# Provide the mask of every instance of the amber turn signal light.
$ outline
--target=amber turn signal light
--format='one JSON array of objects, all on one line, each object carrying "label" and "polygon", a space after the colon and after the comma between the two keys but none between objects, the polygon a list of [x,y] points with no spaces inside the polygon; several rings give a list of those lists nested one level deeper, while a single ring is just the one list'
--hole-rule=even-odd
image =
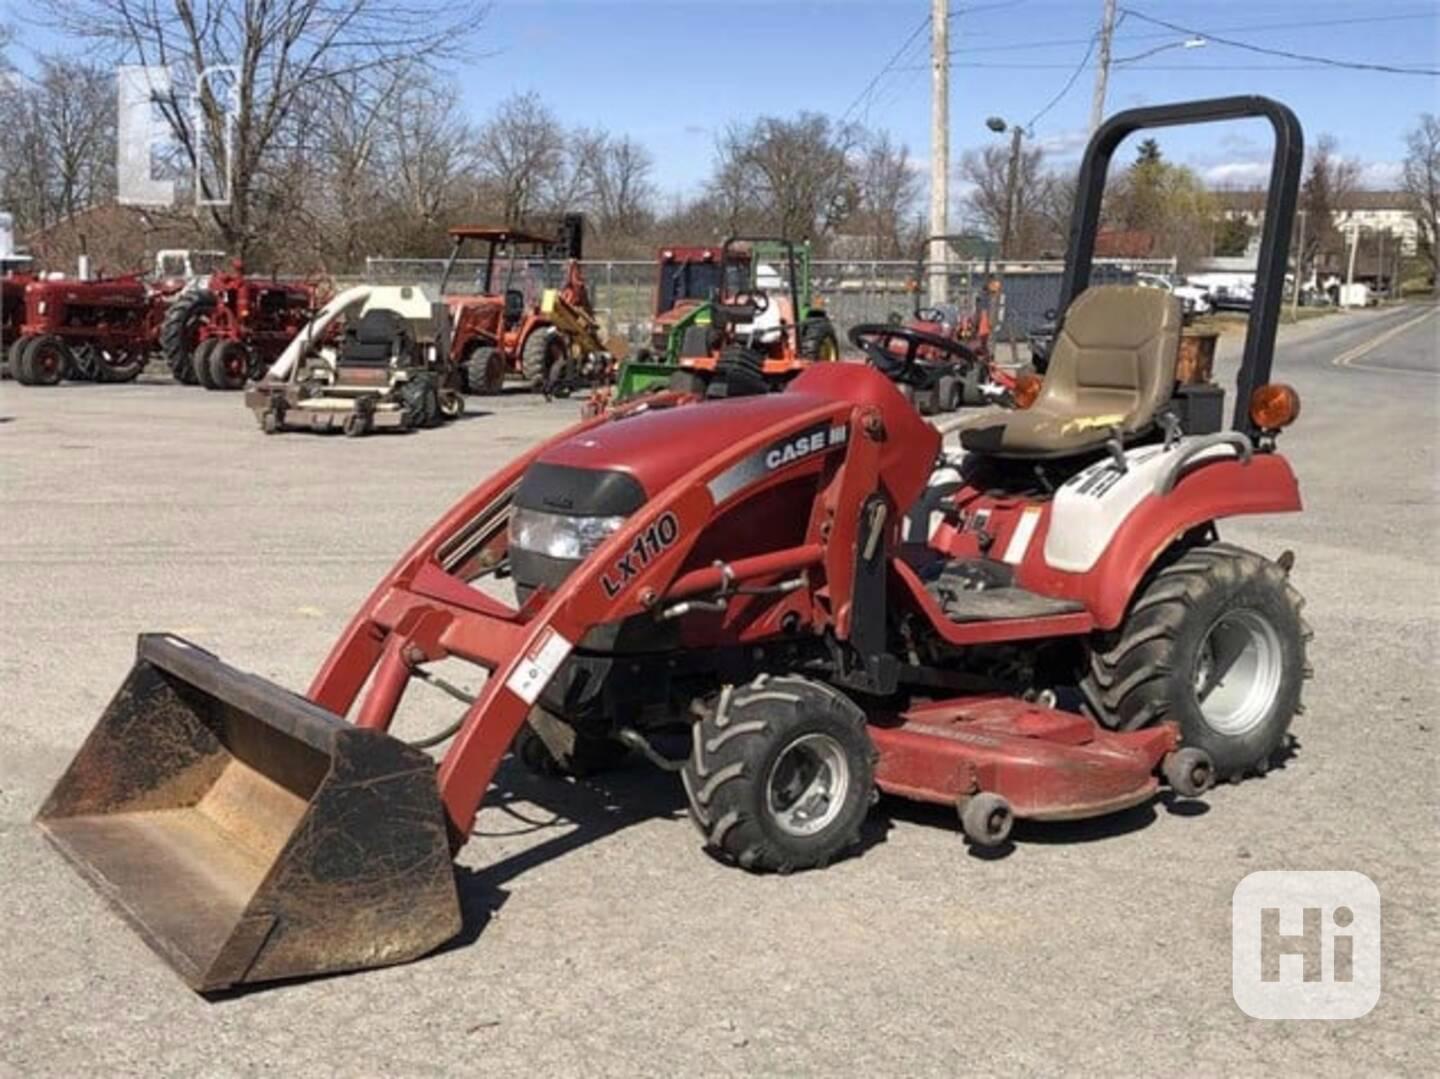
[{"label": "amber turn signal light", "polygon": [[1285,384],[1268,384],[1255,389],[1250,401],[1250,418],[1260,430],[1278,430],[1292,424],[1300,415],[1300,397],[1294,388]]},{"label": "amber turn signal light", "polygon": [[1020,409],[1027,409],[1032,405],[1038,396],[1042,387],[1043,381],[1038,375],[1027,373],[1017,377],[1011,393],[1015,406]]}]

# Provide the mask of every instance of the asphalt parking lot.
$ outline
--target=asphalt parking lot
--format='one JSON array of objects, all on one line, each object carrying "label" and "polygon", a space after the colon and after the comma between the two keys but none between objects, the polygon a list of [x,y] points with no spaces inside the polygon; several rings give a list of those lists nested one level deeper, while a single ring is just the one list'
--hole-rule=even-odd
[{"label": "asphalt parking lot", "polygon": [[[507,763],[465,852],[467,932],[459,943],[410,966],[295,984],[209,1002],[193,995],[42,841],[29,820],[128,669],[138,631],[170,629],[261,675],[301,689],[354,608],[407,544],[460,494],[529,443],[573,420],[578,405],[522,395],[472,400],[468,417],[438,432],[362,439],[305,435],[264,438],[238,399],[147,377],[134,386],[0,387],[0,895],[0,1074],[432,1074],[481,1071],[544,1074],[946,1074],[984,1072],[1392,1074],[1434,1068],[1436,969],[1440,969],[1436,647],[1440,642],[1437,476],[1440,313],[1416,306],[1327,317],[1284,332],[1274,372],[1299,388],[1304,414],[1281,439],[1302,480],[1304,515],[1224,524],[1224,537],[1272,556],[1291,548],[1315,637],[1296,755],[1267,776],[1213,792],[1201,813],[1147,806],[1098,823],[1022,826],[1009,856],[987,860],[967,852],[953,815],[882,800],[863,854],[821,872],[755,878],[704,857],[676,782],[639,764],[584,784],[545,783]],[[1366,1018],[1335,1023],[1247,1019],[1231,1000],[1231,891],[1248,872],[1264,869],[1352,869],[1372,877],[1383,900],[1383,994]],[[405,713],[401,733],[431,731],[452,717],[442,696]]]}]

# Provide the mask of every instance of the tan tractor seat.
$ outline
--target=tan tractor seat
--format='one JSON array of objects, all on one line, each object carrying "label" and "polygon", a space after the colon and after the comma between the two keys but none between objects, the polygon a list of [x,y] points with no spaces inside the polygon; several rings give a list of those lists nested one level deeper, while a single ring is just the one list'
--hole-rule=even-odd
[{"label": "tan tractor seat", "polygon": [[1117,429],[1123,442],[1150,431],[1158,413],[1172,396],[1181,325],[1181,304],[1171,293],[1153,288],[1109,285],[1088,288],[1069,305],[1038,396],[1029,409],[987,411],[959,428],[961,445],[967,450],[1004,457],[1039,458],[1065,457],[1099,449]]}]

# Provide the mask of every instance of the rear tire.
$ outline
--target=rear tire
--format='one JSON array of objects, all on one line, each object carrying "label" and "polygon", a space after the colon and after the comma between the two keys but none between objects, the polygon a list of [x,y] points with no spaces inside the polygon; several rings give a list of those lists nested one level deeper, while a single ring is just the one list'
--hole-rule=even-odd
[{"label": "rear tire", "polygon": [[528,386],[537,390],[543,388],[553,365],[562,359],[559,336],[554,329],[542,328],[534,331],[527,337],[522,347],[521,358],[522,374]]},{"label": "rear tire", "polygon": [[855,704],[831,687],[798,676],[761,677],[746,685],[726,688],[694,726],[692,752],[682,772],[692,818],[711,853],[746,870],[783,872],[824,866],[858,843],[861,827],[873,798],[875,752],[865,730],[865,715]]},{"label": "rear tire", "polygon": [[216,304],[216,296],[207,290],[196,290],[180,294],[171,304],[162,321],[158,337],[161,351],[173,376],[185,385],[197,383],[197,373],[193,365],[193,356],[200,327]]},{"label": "rear tire", "polygon": [[1300,711],[1303,680],[1309,675],[1305,645],[1312,634],[1301,616],[1302,600],[1279,565],[1245,549],[1218,543],[1190,548],[1152,576],[1136,598],[1119,631],[1092,645],[1089,668],[1080,687],[1100,723],[1115,729],[1132,730],[1169,719],[1179,724],[1183,744],[1209,754],[1217,779],[1237,779],[1250,772],[1263,774],[1284,743],[1291,720]]},{"label": "rear tire", "polygon": [[672,373],[669,378],[668,389],[673,392],[684,394],[694,394],[703,398],[706,394],[709,380],[698,373],[693,371],[682,369]]},{"label": "rear tire", "polygon": [[411,430],[435,426],[440,415],[439,404],[433,379],[429,374],[417,374],[401,385],[400,395],[407,424]]}]

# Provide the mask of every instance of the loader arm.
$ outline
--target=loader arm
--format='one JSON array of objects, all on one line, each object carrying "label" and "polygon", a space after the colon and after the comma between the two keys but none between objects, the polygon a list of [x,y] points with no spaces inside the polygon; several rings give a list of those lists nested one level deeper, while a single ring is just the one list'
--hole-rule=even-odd
[{"label": "loader arm", "polygon": [[[657,614],[688,597],[722,590],[746,579],[808,571],[808,584],[816,596],[814,628],[830,627],[841,640],[849,633],[851,576],[861,500],[876,490],[879,430],[871,410],[835,400],[759,429],[658,492],[551,593],[538,592],[516,610],[471,587],[442,568],[444,551],[476,521],[490,522],[498,539],[512,492],[527,464],[545,450],[539,448],[495,476],[456,506],[405,556],[352,621],[309,690],[310,699],[339,714],[349,713],[367,680],[370,688],[358,705],[356,726],[387,730],[416,666],[453,656],[484,666],[490,674],[439,767],[439,784],[454,849],[464,844],[495,770],[540,693],[573,648],[594,627],[650,612]],[[688,554],[719,509],[778,480],[788,469],[766,470],[763,459],[778,444],[816,430],[847,433],[829,435],[821,494],[804,543],[719,567],[684,568]],[[622,416],[583,423],[560,438]],[[799,458],[792,467],[815,469],[815,459]]]}]

